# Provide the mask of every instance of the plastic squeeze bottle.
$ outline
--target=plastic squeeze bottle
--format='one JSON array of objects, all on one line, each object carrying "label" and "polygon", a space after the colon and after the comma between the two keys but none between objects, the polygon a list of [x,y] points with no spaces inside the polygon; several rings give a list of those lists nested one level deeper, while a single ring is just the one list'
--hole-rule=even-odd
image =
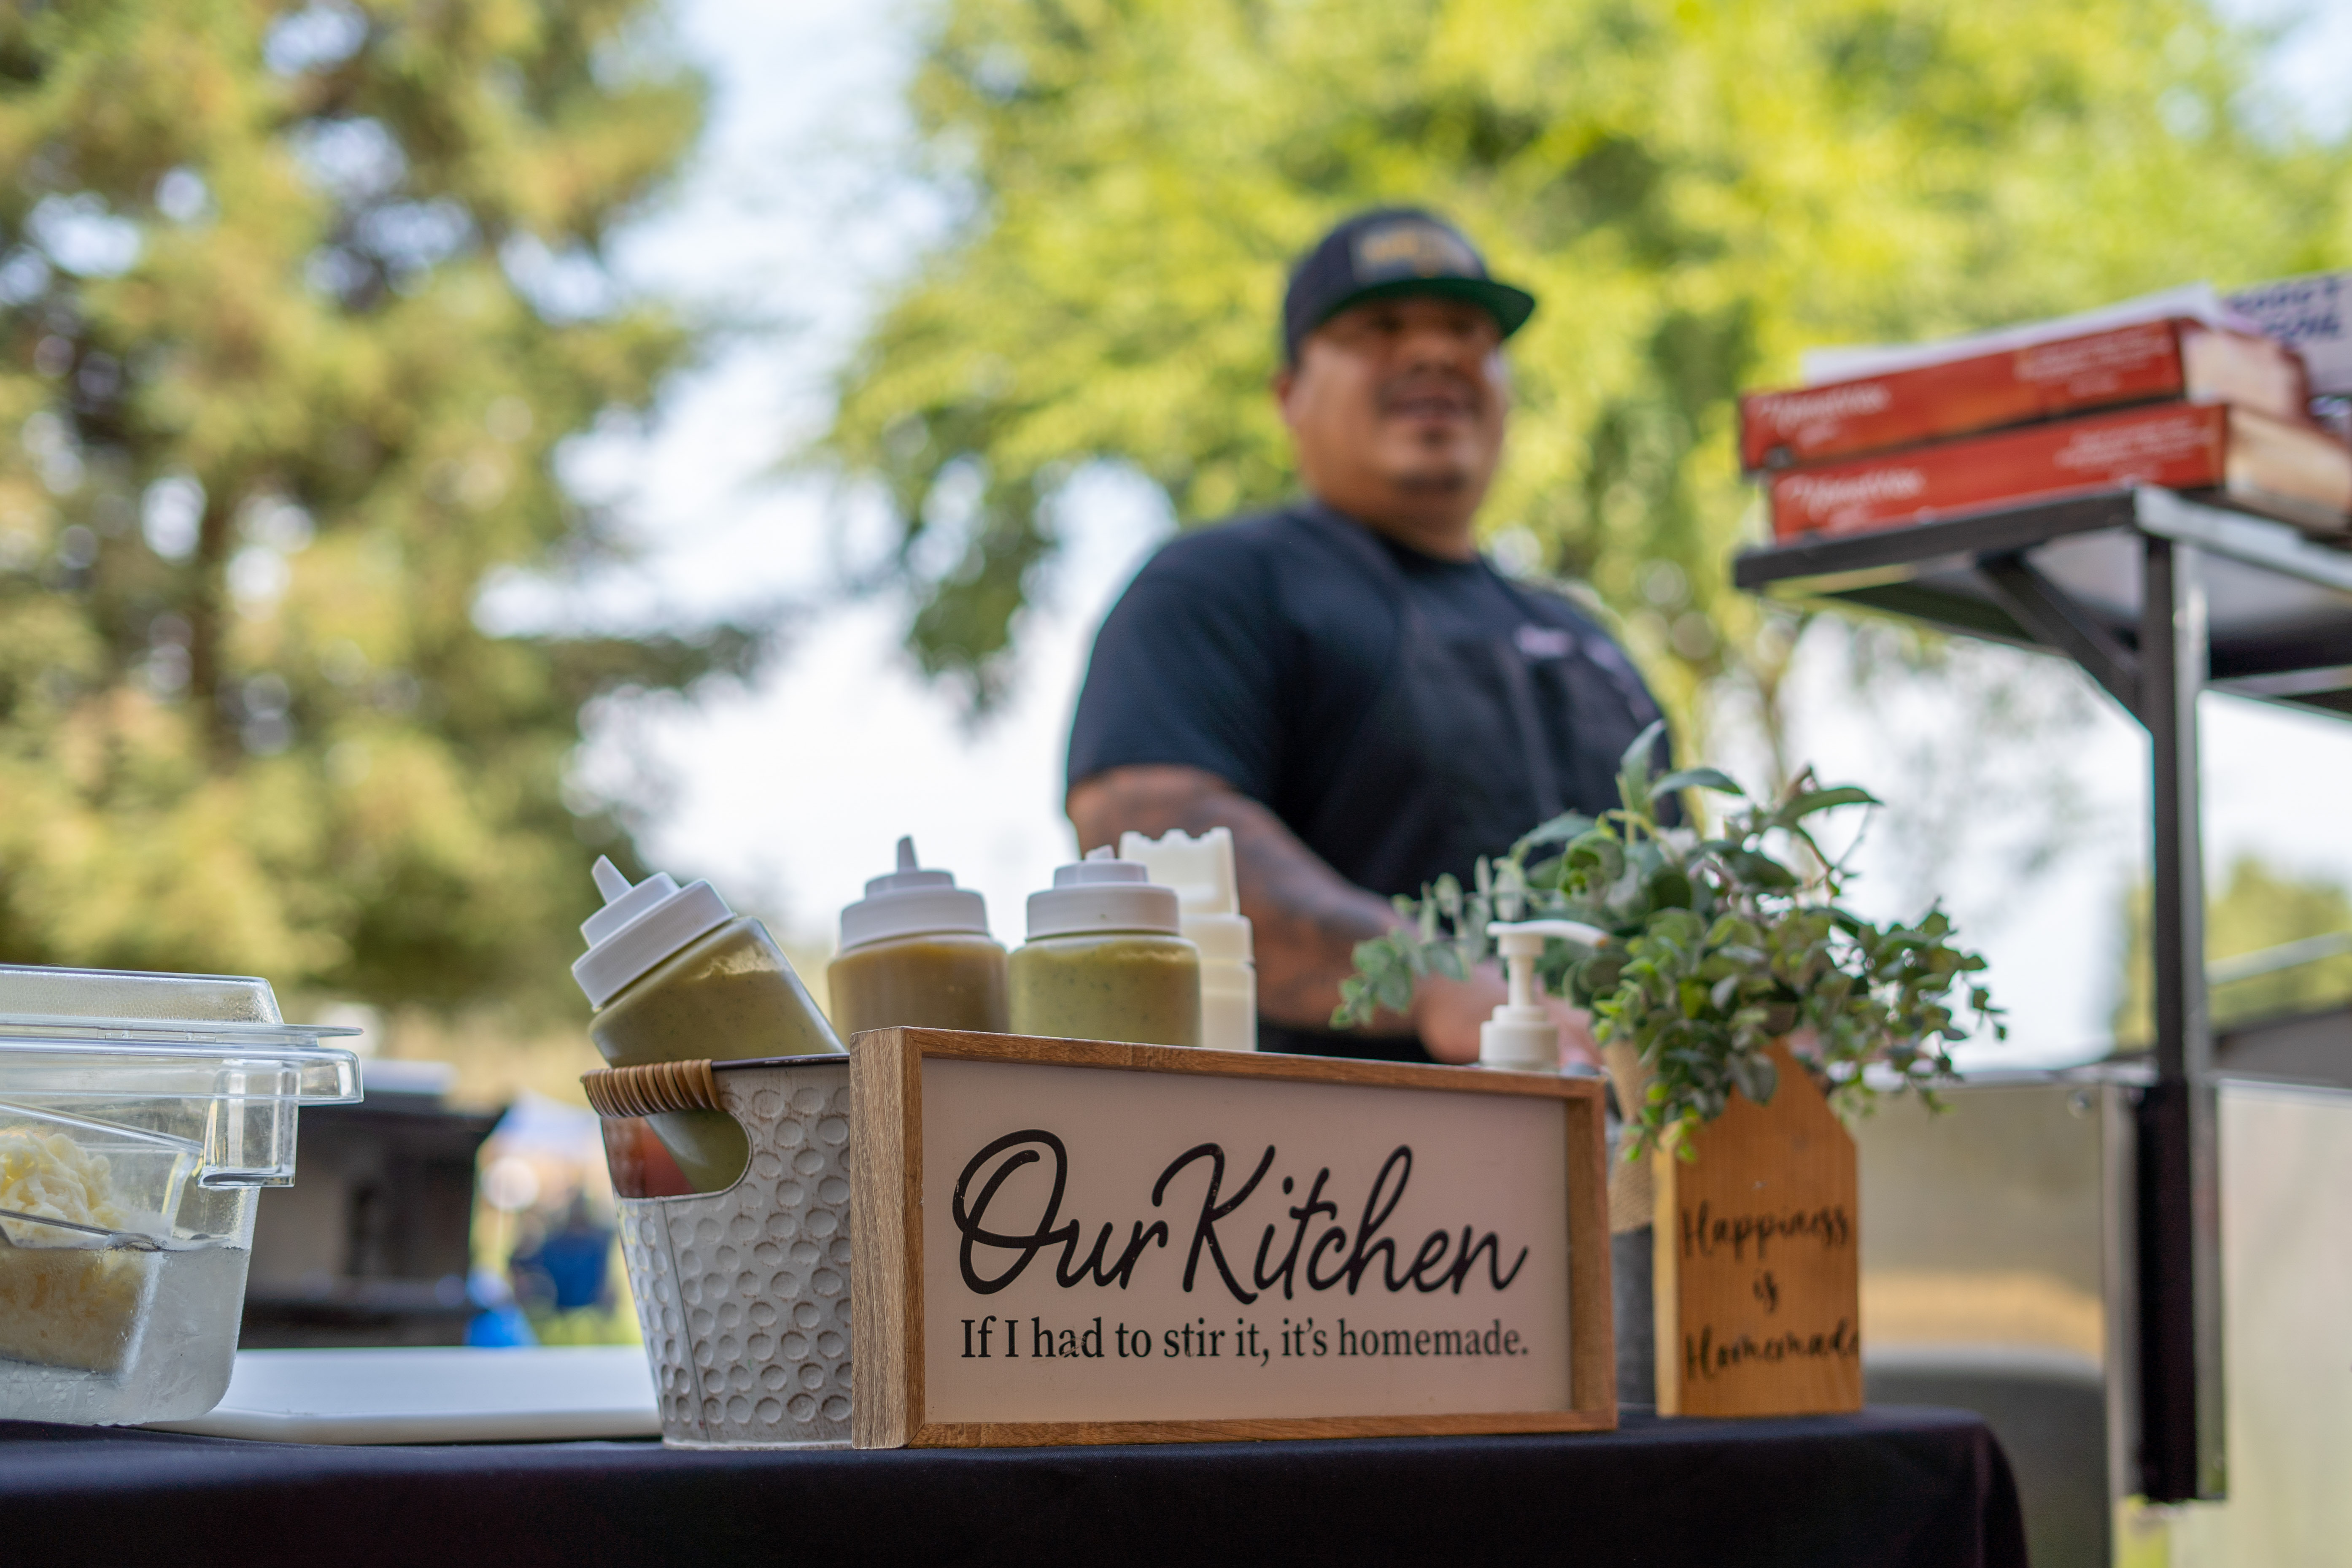
[{"label": "plastic squeeze bottle", "polygon": [[1548,939],[1558,938],[1596,947],[1608,942],[1607,932],[1581,923],[1559,919],[1491,923],[1486,930],[1495,938],[1507,967],[1507,997],[1481,1026],[1479,1067],[1557,1074],[1560,1071],[1559,1031],[1544,1004],[1535,968]]},{"label": "plastic squeeze bottle", "polygon": [[[608,1063],[617,1067],[701,1058],[720,1060],[840,1053],[842,1045],[781,951],[758,920],[736,916],[707,880],[679,888],[669,875],[657,873],[633,886],[607,858],[597,860],[593,876],[607,903],[581,926],[590,950],[572,964],[572,973],[596,1011],[589,1025],[592,1038]],[[697,1192],[721,1191],[734,1184],[749,1159],[748,1142],[740,1125],[721,1111],[661,1113],[646,1119]]]},{"label": "plastic squeeze bottle", "polygon": [[899,1026],[998,1033],[1010,1031],[1006,952],[988,933],[984,900],[978,891],[958,889],[950,872],[919,868],[912,837],[900,837],[897,847],[898,870],[867,881],[865,897],[843,908],[840,918],[840,951],[827,970],[827,986],[835,1026],[844,1037],[871,1029]]},{"label": "plastic squeeze bottle", "polygon": [[1173,889],[1180,900],[1180,933],[1198,948],[1201,966],[1202,1044],[1207,1047],[1250,1051],[1257,1049],[1255,984],[1250,920],[1239,913],[1232,832],[1222,825],[1197,837],[1175,829],[1156,839],[1130,831],[1120,837],[1119,858],[1144,866],[1152,882]]},{"label": "plastic squeeze bottle", "polygon": [[1120,860],[1105,845],[1080,862],[1055,869],[1053,887],[1031,895],[1027,906],[1027,942],[1010,957],[1011,1025],[1015,1034],[1184,1047],[1200,1044],[1201,999],[1198,950],[1179,932],[1179,904],[1173,889],[1150,884],[1143,866]]}]

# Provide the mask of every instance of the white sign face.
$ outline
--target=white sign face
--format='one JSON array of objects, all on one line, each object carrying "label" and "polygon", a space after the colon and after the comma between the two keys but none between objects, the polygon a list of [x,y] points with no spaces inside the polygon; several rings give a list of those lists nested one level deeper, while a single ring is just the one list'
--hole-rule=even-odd
[{"label": "white sign face", "polygon": [[924,1058],[921,1070],[923,1420],[935,1423],[1066,1422],[1457,1415],[1570,1410],[1568,1152],[1561,1101],[1549,1098]]}]

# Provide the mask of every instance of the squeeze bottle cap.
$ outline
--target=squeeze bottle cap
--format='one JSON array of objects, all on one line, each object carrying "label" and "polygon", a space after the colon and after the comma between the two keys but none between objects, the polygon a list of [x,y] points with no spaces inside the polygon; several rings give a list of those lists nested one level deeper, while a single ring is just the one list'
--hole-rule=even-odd
[{"label": "squeeze bottle cap", "polygon": [[1144,866],[1152,881],[1176,891],[1181,910],[1181,932],[1199,947],[1203,963],[1249,963],[1254,957],[1250,921],[1240,914],[1231,828],[1220,825],[1195,837],[1177,828],[1153,839],[1130,830],[1122,834],[1118,847],[1119,858]]},{"label": "squeeze bottle cap", "polygon": [[1155,839],[1131,830],[1122,834],[1118,849],[1120,859],[1143,866],[1152,880],[1176,891],[1182,913],[1232,915],[1239,912],[1231,829],[1221,825],[1196,837],[1176,828]]},{"label": "squeeze bottle cap", "polygon": [[1486,930],[1496,939],[1507,966],[1508,997],[1481,1027],[1480,1066],[1553,1074],[1559,1071],[1559,1033],[1543,1004],[1534,968],[1549,939],[1558,938],[1596,947],[1609,941],[1607,933],[1591,926],[1563,919],[1491,923]]},{"label": "squeeze bottle cap", "polygon": [[680,888],[667,873],[656,873],[633,886],[608,858],[600,858],[593,871],[606,903],[580,927],[590,949],[572,964],[572,974],[596,1009],[661,962],[733,918],[733,911],[706,879]]},{"label": "squeeze bottle cap", "polygon": [[957,889],[950,872],[919,868],[912,837],[901,837],[897,845],[897,870],[866,881],[865,897],[844,907],[840,915],[840,946],[843,950],[891,938],[927,933],[962,932],[988,935],[984,899],[977,890]]},{"label": "squeeze bottle cap", "polygon": [[1106,845],[1089,852],[1082,861],[1055,868],[1053,887],[1030,895],[1027,905],[1027,939],[1066,934],[1119,931],[1139,931],[1175,935],[1179,933],[1179,901],[1173,889],[1150,883],[1145,867],[1116,858],[1112,848]]}]

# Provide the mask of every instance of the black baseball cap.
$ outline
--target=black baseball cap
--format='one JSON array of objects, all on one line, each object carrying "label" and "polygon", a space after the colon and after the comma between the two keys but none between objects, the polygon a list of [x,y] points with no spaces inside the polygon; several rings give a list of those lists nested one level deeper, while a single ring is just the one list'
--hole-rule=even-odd
[{"label": "black baseball cap", "polygon": [[1486,309],[1507,339],[1530,317],[1538,301],[1528,291],[1492,279],[1481,256],[1454,226],[1425,210],[1402,207],[1375,209],[1353,216],[1334,227],[1292,269],[1284,304],[1283,331],[1286,363],[1295,363],[1305,337],[1340,311],[1366,300],[1409,295],[1430,295],[1464,300]]}]

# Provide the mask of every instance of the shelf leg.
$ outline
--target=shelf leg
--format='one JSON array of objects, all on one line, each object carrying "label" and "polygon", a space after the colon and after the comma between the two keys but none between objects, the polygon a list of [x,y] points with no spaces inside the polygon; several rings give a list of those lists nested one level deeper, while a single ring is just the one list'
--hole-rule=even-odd
[{"label": "shelf leg", "polygon": [[2216,1104],[2206,991],[2197,702],[2209,669],[2205,601],[2196,546],[2143,535],[2144,605],[2139,637],[2139,713],[2151,740],[2153,856],[2152,923],[2157,1080],[2142,1099],[2138,1140],[2138,1286],[2142,1491],[2152,1501],[2226,1497]]}]

